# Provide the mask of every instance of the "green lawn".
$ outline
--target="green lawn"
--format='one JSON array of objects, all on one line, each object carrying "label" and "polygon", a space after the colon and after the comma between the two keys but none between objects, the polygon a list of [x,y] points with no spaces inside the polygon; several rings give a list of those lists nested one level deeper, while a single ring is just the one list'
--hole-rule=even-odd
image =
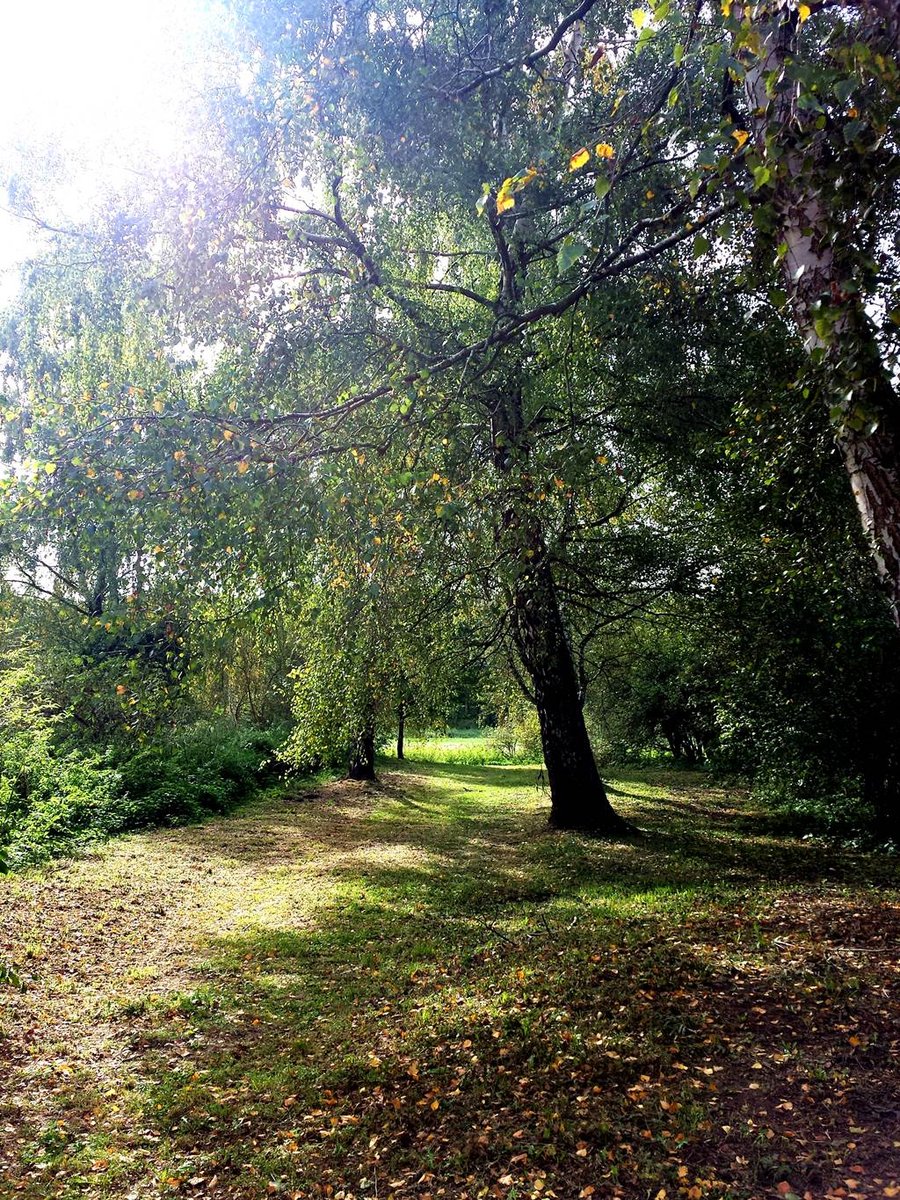
[{"label": "green lawn", "polygon": [[[505,743],[494,729],[465,728],[448,730],[446,734],[431,733],[408,737],[405,742],[405,755],[412,762],[445,763],[477,766],[482,765],[537,765],[534,759],[521,745],[511,746]],[[387,747],[388,752],[393,756],[393,747]]]},{"label": "green lawn", "polygon": [[611,844],[546,830],[548,804],[537,768],[384,761],[381,783],[372,789],[345,783],[271,797],[228,819],[119,839],[92,856],[0,881],[0,954],[14,957],[30,986],[24,996],[6,990],[0,1006],[0,1197],[142,1200],[151,1197],[330,1197],[334,1200],[621,1197],[632,1198],[900,1196],[897,1082],[900,905],[894,862],[776,837],[743,798],[681,773],[621,773],[611,785],[612,800],[646,832],[640,839]]}]

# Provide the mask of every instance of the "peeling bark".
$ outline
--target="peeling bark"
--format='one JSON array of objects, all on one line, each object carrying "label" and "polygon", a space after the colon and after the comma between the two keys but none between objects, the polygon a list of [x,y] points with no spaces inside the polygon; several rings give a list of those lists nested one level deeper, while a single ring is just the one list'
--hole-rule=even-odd
[{"label": "peeling bark", "polygon": [[[765,160],[775,146],[773,207],[783,247],[782,272],[793,315],[808,350],[822,366],[828,379],[828,409],[838,412],[836,436],[866,539],[889,603],[893,621],[900,629],[900,399],[883,365],[872,325],[861,303],[852,261],[843,261],[839,249],[842,229],[840,214],[830,211],[817,175],[826,147],[824,132],[817,132],[798,105],[798,87],[789,81],[786,68],[797,53],[799,22],[796,13],[774,5],[751,10],[762,40],[762,52],[750,63],[745,80],[751,129],[759,155]],[[897,52],[900,35],[900,8],[891,0],[864,0],[859,5],[872,34],[888,52]],[[773,92],[770,80],[778,80]]]}]

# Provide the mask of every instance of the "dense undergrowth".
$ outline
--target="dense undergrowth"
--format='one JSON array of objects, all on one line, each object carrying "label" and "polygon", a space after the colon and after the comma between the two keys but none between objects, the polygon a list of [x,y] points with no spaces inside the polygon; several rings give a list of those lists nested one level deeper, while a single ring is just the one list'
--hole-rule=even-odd
[{"label": "dense undergrowth", "polygon": [[60,854],[97,839],[148,826],[178,824],[229,811],[252,796],[271,773],[277,736],[229,721],[201,722],[136,744],[114,743],[98,753],[75,741],[57,737],[57,723],[48,717],[29,721],[26,727],[7,735],[0,748],[0,839],[9,866],[14,868]]}]

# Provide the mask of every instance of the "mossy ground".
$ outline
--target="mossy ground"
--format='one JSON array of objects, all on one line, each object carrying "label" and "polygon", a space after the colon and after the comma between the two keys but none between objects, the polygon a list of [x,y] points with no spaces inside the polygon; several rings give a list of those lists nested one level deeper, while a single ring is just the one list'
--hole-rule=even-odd
[{"label": "mossy ground", "polygon": [[335,1200],[618,1197],[633,1198],[899,1196],[900,912],[895,861],[778,837],[739,793],[710,787],[700,776],[655,772],[620,774],[610,787],[615,805],[645,831],[643,838],[611,844],[546,830],[548,806],[537,769],[389,762],[376,788],[343,783],[270,796],[231,818],[119,839],[87,857],[0,881],[0,955],[15,959],[29,990],[0,997],[0,1197],[141,1200],[153,1197],[331,1197]]}]

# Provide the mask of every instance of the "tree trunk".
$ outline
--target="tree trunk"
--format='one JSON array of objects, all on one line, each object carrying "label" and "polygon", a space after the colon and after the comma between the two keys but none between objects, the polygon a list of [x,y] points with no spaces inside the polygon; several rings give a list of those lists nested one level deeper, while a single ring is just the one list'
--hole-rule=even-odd
[{"label": "tree trunk", "polygon": [[405,705],[402,700],[398,706],[398,724],[396,754],[397,760],[401,760],[405,759],[404,748],[405,724]]},{"label": "tree trunk", "polygon": [[495,470],[506,479],[505,502],[495,529],[495,539],[511,569],[518,572],[508,588],[509,614],[514,644],[531,685],[531,697],[537,709],[551,801],[550,824],[556,828],[587,831],[602,836],[618,835],[633,829],[612,808],[598,772],[585,722],[580,688],[541,528],[535,513],[527,469],[530,447],[520,386],[512,385],[488,397]]},{"label": "tree trunk", "polygon": [[599,774],[588,736],[574,663],[558,602],[554,580],[544,553],[518,582],[513,605],[513,631],[520,657],[531,681],[540,724],[543,751],[551,797],[550,822],[555,828],[586,831],[606,836],[623,834],[632,828],[612,808]]},{"label": "tree trunk", "polygon": [[375,772],[375,730],[373,724],[369,724],[364,730],[360,731],[351,749],[348,773],[348,778],[363,781],[374,781],[376,777]]},{"label": "tree trunk", "polygon": [[[900,629],[900,398],[882,360],[873,326],[866,312],[858,283],[862,268],[840,249],[846,241],[841,214],[828,208],[829,174],[822,168],[830,153],[824,132],[816,127],[814,115],[799,106],[799,86],[786,80],[786,67],[797,54],[798,16],[793,10],[775,4],[756,13],[762,51],[750,58],[745,83],[752,131],[760,159],[770,163],[774,182],[773,206],[782,250],[782,272],[794,317],[810,354],[827,372],[827,397],[838,444],[873,560],[889,602],[893,621]],[[900,10],[893,0],[865,0],[860,4],[874,48],[897,55],[900,32]]]}]

